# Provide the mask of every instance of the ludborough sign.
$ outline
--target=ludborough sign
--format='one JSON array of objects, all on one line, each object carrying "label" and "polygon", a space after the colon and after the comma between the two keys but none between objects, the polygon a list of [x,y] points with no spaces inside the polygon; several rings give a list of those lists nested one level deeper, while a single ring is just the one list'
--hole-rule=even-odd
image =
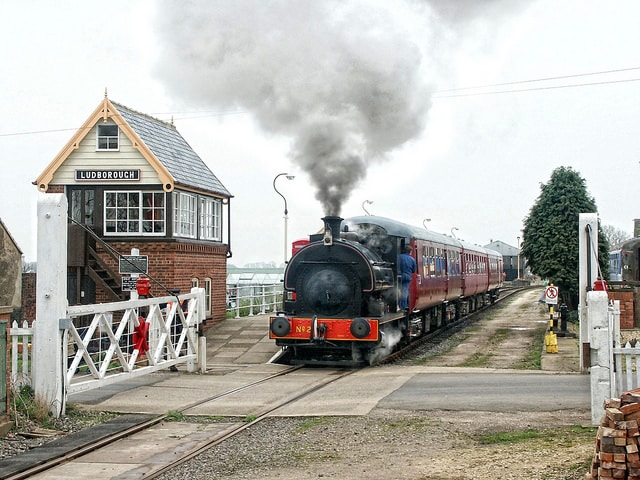
[{"label": "ludborough sign", "polygon": [[75,170],[75,181],[140,181],[140,169],[132,169],[112,170],[101,169],[97,170]]}]

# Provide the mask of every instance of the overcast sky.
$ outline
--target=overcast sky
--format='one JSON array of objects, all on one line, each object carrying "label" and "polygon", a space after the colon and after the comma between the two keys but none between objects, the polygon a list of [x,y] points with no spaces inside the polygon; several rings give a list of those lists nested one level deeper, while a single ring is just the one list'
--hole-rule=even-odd
[{"label": "overcast sky", "polygon": [[0,216],[29,261],[36,261],[37,191],[33,182],[102,100],[106,87],[111,100],[164,120],[174,118],[175,126],[232,194],[232,265],[284,260],[284,203],[271,186],[275,176],[283,171],[297,175],[294,180],[278,179],[277,187],[288,198],[290,242],[319,230],[324,212],[350,217],[367,211],[448,234],[454,226],[458,237],[482,245],[497,239],[516,247],[524,219],[555,167],[570,166],[580,173],[597,204],[602,223],[632,233],[633,219],[640,216],[638,101],[640,97],[640,2],[582,0],[496,1],[269,1],[167,2],[113,0],[109,2],[5,0],[0,7],[0,112],[0,161],[3,167]]}]

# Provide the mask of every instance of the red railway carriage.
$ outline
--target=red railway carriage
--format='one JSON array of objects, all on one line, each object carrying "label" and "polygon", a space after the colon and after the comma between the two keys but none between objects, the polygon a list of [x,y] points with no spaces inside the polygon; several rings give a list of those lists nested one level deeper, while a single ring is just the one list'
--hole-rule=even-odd
[{"label": "red railway carriage", "polygon": [[489,292],[490,294],[500,287],[503,281],[503,260],[501,255],[497,252],[480,247],[475,245],[471,246],[463,243],[462,263],[463,279],[462,297],[469,298]]},{"label": "red railway carriage", "polygon": [[[339,217],[324,217],[324,233],[312,235],[307,244],[298,249],[285,270],[284,286],[285,292],[284,310],[270,320],[270,338],[291,352],[295,362],[335,364],[372,362],[377,356],[386,354],[399,342],[406,342],[440,326],[453,316],[472,310],[497,298],[502,280],[502,259],[500,254],[439,234],[382,217],[362,216],[344,220]],[[399,310],[400,285],[397,268],[399,254],[409,245],[417,267],[409,288],[409,310]]]},{"label": "red railway carriage", "polygon": [[300,249],[309,244],[309,239],[299,239],[292,242],[292,249],[291,256],[294,256]]}]

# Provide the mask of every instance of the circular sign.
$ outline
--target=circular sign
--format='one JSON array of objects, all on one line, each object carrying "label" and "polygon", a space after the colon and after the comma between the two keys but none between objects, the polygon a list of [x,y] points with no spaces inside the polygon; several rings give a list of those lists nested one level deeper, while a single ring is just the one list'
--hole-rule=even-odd
[{"label": "circular sign", "polygon": [[557,302],[558,292],[558,288],[554,286],[550,286],[546,288],[545,293],[545,299],[546,303],[551,304],[556,304]]}]

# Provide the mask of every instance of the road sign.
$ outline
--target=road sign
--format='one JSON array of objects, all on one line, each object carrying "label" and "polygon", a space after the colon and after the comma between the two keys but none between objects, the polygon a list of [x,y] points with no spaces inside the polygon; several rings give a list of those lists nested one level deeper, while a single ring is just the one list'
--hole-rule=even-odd
[{"label": "road sign", "polygon": [[550,285],[552,286],[548,286],[545,290],[545,303],[548,304],[557,304],[558,300],[558,288],[554,286]]},{"label": "road sign", "polygon": [[122,255],[119,260],[119,274],[148,274],[148,255]]},{"label": "road sign", "polygon": [[136,277],[122,277],[122,291],[136,291],[136,287],[137,279]]}]

